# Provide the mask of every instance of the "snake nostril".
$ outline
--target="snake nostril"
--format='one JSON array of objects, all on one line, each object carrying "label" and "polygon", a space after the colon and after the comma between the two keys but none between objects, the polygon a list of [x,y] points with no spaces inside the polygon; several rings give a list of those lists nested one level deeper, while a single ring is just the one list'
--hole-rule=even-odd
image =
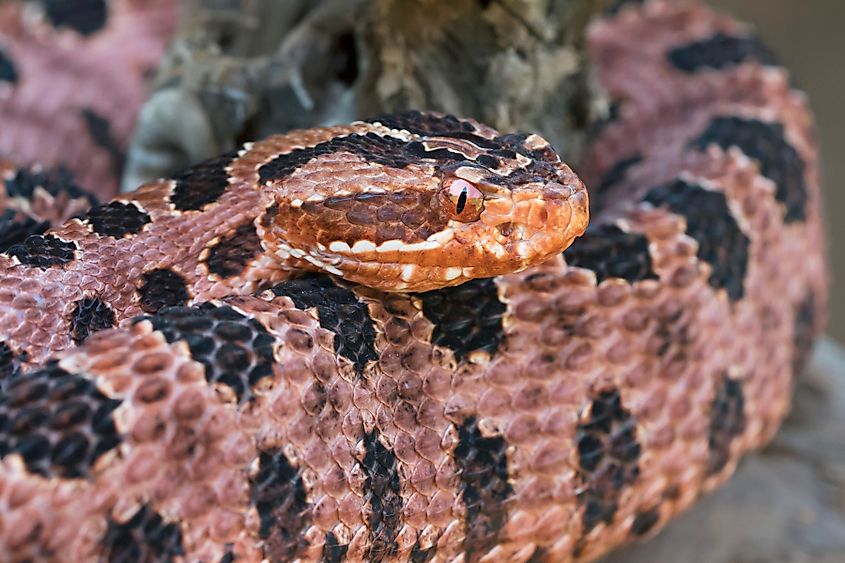
[{"label": "snake nostril", "polygon": [[502,236],[509,237],[513,232],[513,222],[506,222],[508,223],[503,223],[497,226],[497,228]]}]

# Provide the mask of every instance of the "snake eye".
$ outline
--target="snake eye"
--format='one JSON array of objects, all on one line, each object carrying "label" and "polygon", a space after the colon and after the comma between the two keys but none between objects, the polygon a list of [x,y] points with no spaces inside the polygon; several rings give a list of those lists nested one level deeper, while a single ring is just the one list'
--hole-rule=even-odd
[{"label": "snake eye", "polygon": [[465,180],[457,178],[447,182],[440,191],[439,196],[441,203],[445,208],[452,219],[464,222],[470,222],[478,219],[483,209],[484,196],[482,192],[471,183]]}]

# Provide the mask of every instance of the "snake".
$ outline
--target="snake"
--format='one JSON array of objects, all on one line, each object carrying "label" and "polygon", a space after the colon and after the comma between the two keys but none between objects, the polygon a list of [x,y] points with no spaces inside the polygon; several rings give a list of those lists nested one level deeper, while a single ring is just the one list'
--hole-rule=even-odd
[{"label": "snake", "polygon": [[[748,27],[692,1],[625,0],[589,26],[586,48],[598,82],[612,102],[582,160],[569,167],[538,134],[500,132],[474,120],[428,111],[406,111],[341,125],[293,131],[253,142],[93,207],[9,244],[0,256],[0,557],[3,561],[591,561],[626,543],[650,536],[730,477],[743,455],[769,441],[788,412],[791,394],[823,323],[827,290],[817,146],[812,115],[790,76]],[[16,177],[10,164],[4,173],[8,193]]]}]

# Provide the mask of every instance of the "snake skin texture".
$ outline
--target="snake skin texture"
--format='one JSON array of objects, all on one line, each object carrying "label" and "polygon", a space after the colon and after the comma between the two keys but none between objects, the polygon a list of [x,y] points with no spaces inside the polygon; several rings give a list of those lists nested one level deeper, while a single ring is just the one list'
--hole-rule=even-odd
[{"label": "snake skin texture", "polygon": [[[53,230],[31,236],[0,254],[0,530],[0,558],[11,561],[554,561],[589,560],[655,531],[731,475],[742,455],[770,440],[788,410],[792,388],[823,321],[826,290],[816,144],[804,97],[790,87],[789,76],[746,27],[690,1],[624,1],[589,29],[588,48],[599,80],[614,103],[577,170],[591,191],[593,218],[585,233],[561,253],[587,219],[583,185],[538,136],[500,133],[469,120],[416,111],[337,127],[298,131],[254,143],[101,205]],[[478,270],[457,273],[424,245],[462,243],[449,248]],[[485,278],[503,263],[495,243],[523,256],[511,272]],[[372,268],[369,256],[381,250],[386,268]],[[534,231],[543,221],[557,223],[557,233]],[[397,282],[416,292],[389,291]],[[292,277],[287,268],[312,270]]]},{"label": "snake skin texture", "polygon": [[115,195],[128,143],[140,107],[146,96],[144,77],[160,59],[166,42],[175,29],[178,13],[176,0],[11,0],[0,3],[0,122],[0,156],[19,165],[39,165],[47,168],[66,167],[77,183],[101,201],[107,201]]}]

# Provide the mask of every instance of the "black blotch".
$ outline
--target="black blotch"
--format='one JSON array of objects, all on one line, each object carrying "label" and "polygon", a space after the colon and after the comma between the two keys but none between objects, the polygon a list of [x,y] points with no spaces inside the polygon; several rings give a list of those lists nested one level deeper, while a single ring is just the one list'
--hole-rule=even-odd
[{"label": "black blotch", "polygon": [[229,551],[227,551],[221,558],[218,563],[234,563],[235,559],[235,556],[233,552]]},{"label": "black blotch", "polygon": [[0,382],[0,458],[15,453],[20,454],[29,472],[48,477],[81,478],[89,476],[91,468],[100,456],[117,447],[121,440],[114,423],[113,412],[122,402],[107,397],[98,390],[94,381],[86,377],[63,370],[54,362],[50,362],[43,368]]},{"label": "black blotch", "polygon": [[218,243],[210,248],[205,262],[210,272],[224,278],[235,276],[241,274],[246,266],[262,249],[261,242],[256,230],[254,223],[250,222],[236,228],[233,233],[220,239]]},{"label": "black blotch", "polygon": [[776,66],[780,64],[773,52],[756,37],[739,37],[727,35],[722,32],[718,32],[709,38],[671,49],[667,54],[667,58],[674,67],[686,73],[694,73],[703,69],[720,69],[748,61],[753,61],[765,66]]},{"label": "black blotch", "polygon": [[793,345],[794,343],[793,362],[793,374],[797,376],[801,374],[808,363],[812,353],[815,339],[817,335],[816,318],[817,305],[814,292],[810,291],[806,297],[797,308],[795,312]]},{"label": "black blotch", "polygon": [[649,510],[641,511],[636,514],[631,526],[630,531],[631,535],[636,536],[642,536],[648,533],[658,522],[660,518],[659,508],[654,508]]},{"label": "black blotch", "polygon": [[98,204],[96,198],[76,184],[72,173],[64,167],[51,168],[53,169],[37,170],[26,168],[19,168],[13,177],[4,180],[4,186],[9,197],[17,197],[31,200],[37,187],[41,188],[54,197],[60,197],[63,193],[73,199],[84,198],[92,205]]},{"label": "black blotch", "polygon": [[90,136],[96,145],[104,150],[108,154],[111,161],[112,172],[116,176],[120,175],[123,169],[126,157],[125,153],[111,131],[111,127],[108,121],[103,117],[90,108],[86,108],[81,111],[81,115],[84,120]]},{"label": "black blotch", "polygon": [[712,269],[708,282],[714,289],[725,289],[730,300],[735,302],[744,296],[744,282],[748,265],[750,241],[740,228],[729,209],[725,195],[682,180],[677,180],[671,184],[651,190],[643,200],[657,207],[665,206],[686,219],[686,233],[697,241],[699,246],[697,254],[698,258],[709,263]]},{"label": "black blotch", "polygon": [[489,169],[494,170],[498,168],[501,164],[500,160],[496,157],[489,154],[483,154],[475,158],[476,162]]},{"label": "black blotch", "polygon": [[119,238],[139,233],[145,225],[151,222],[150,216],[141,210],[133,203],[126,203],[118,201],[113,201],[107,204],[95,206],[85,215],[85,219],[90,223],[93,230],[97,234]]},{"label": "black blotch", "polygon": [[436,544],[426,549],[421,548],[418,542],[414,544],[414,545],[410,554],[410,561],[413,563],[426,563],[432,560],[436,554]]},{"label": "black blotch", "polygon": [[[323,155],[346,152],[356,155],[366,161],[394,168],[402,169],[423,159],[433,160],[438,167],[455,162],[472,162],[466,155],[443,148],[427,149],[424,143],[417,141],[405,141],[399,138],[388,136],[383,137],[371,132],[364,134],[354,134],[329,140],[309,148],[297,149],[277,157],[259,168],[259,177],[261,182],[282,180],[310,161]],[[496,156],[509,156],[515,158],[514,143],[518,144],[526,138],[527,134],[518,137],[504,136],[491,140],[475,134],[473,125],[450,116],[436,118],[415,111],[408,114],[392,115],[374,119],[369,122],[378,122],[390,128],[403,129],[420,135],[450,137],[469,141],[482,148],[489,149],[490,154],[479,157],[479,164],[493,168],[499,165]],[[553,164],[559,161],[552,148],[529,151],[521,145],[525,155],[535,159],[545,160]],[[418,116],[421,121],[415,126],[415,120],[407,116]],[[555,179],[558,173],[553,169]]]},{"label": "black blotch", "polygon": [[499,143],[502,149],[510,150],[528,157],[534,161],[529,166],[537,167],[544,164],[542,170],[553,170],[555,179],[557,176],[557,171],[553,169],[560,161],[559,157],[551,146],[547,145],[532,149],[527,147],[526,142],[531,135],[530,133],[509,133],[496,137],[494,142]]},{"label": "black blotch", "polygon": [[640,154],[636,154],[629,157],[624,158],[614,164],[603,176],[591,193],[590,203],[593,208],[593,212],[604,207],[606,203],[607,192],[617,184],[624,180],[627,174],[630,169],[643,161],[643,156]]},{"label": "black blotch", "polygon": [[549,561],[549,557],[547,549],[538,545],[526,563],[545,563]]},{"label": "black blotch", "polygon": [[414,141],[405,145],[404,150],[406,154],[411,155],[420,159],[433,159],[442,161],[447,160],[458,161],[462,161],[466,160],[465,155],[443,148],[439,148],[431,150],[427,149],[424,143],[418,141]]},{"label": "black blotch", "polygon": [[26,359],[26,353],[18,355],[5,341],[0,341],[0,386],[2,382],[18,375],[20,367],[20,361]]},{"label": "black blotch", "polygon": [[[37,190],[43,190],[55,198],[86,199],[90,205],[97,204],[96,199],[75,184],[71,173],[62,167],[52,169],[38,170],[27,168],[18,168],[14,175],[4,180],[4,186],[7,196],[13,200],[25,199],[30,205]],[[29,214],[27,205],[14,201],[0,214],[0,252],[5,252],[11,247],[22,243],[30,235],[44,234],[51,225],[49,221],[41,221],[38,216]]]},{"label": "black blotch", "polygon": [[334,533],[328,532],[325,537],[322,560],[322,563],[341,563],[345,557],[349,546],[345,544],[340,545]]},{"label": "black blotch", "polygon": [[307,544],[303,534],[309,523],[305,517],[308,507],[304,484],[299,470],[292,466],[287,458],[279,448],[259,452],[258,473],[250,478],[250,502],[257,510],[260,520],[259,535],[264,541],[264,556],[273,561],[287,561],[295,559]]},{"label": "black blotch", "polygon": [[631,283],[642,280],[659,278],[654,271],[647,238],[640,234],[626,232],[616,225],[606,224],[588,228],[584,235],[576,240],[563,254],[569,266],[588,269],[594,272],[598,283],[610,278],[622,278]]},{"label": "black blotch", "polygon": [[106,0],[75,0],[71,2],[64,0],[37,0],[43,6],[46,17],[53,26],[58,28],[65,27],[87,36],[97,32],[104,28],[108,17],[108,6]]},{"label": "black blotch", "polygon": [[136,322],[150,320],[155,330],[161,331],[169,343],[178,340],[185,341],[189,347],[192,358],[204,365],[206,380],[210,383],[221,383],[230,387],[235,393],[241,405],[252,398],[251,388],[263,378],[272,376],[272,366],[274,362],[274,338],[258,321],[249,318],[228,306],[216,306],[209,303],[193,307],[166,307],[159,310],[154,317],[137,317]]},{"label": "black blotch", "polygon": [[6,255],[17,257],[21,264],[36,267],[45,270],[50,267],[66,265],[74,260],[74,252],[78,249],[74,241],[64,241],[53,235],[46,235],[30,235],[21,243],[14,245],[6,250]]},{"label": "black blotch", "polygon": [[174,522],[168,523],[148,505],[142,505],[128,521],[120,523],[109,517],[107,521],[107,529],[102,542],[102,561],[126,563],[140,561],[174,561],[176,557],[184,554],[182,531],[178,523]]},{"label": "black blotch", "polygon": [[464,547],[467,554],[467,561],[477,561],[498,543],[499,534],[507,519],[507,501],[514,491],[508,480],[508,472],[506,451],[507,445],[503,437],[499,436],[489,437],[482,436],[475,418],[471,416],[458,429],[459,442],[454,452],[455,461],[459,469],[460,487],[464,504],[466,508],[465,525],[466,532]]},{"label": "black blotch", "polygon": [[458,286],[450,287],[417,294],[422,303],[423,313],[434,326],[432,340],[433,344],[447,347],[453,351],[457,360],[462,362],[472,351],[481,350],[494,354],[504,336],[502,318],[507,306],[499,300],[497,287],[493,278],[473,280]]},{"label": "black blotch", "polygon": [[4,50],[0,49],[0,82],[7,82],[12,84],[16,84],[18,80],[18,75],[17,70],[14,64],[6,54]]},{"label": "black blotch", "polygon": [[182,211],[199,210],[220,198],[229,186],[229,175],[227,168],[238,155],[239,151],[235,150],[203,162],[173,176],[175,183],[170,199],[175,208]]},{"label": "black blotch", "polygon": [[163,307],[170,306],[184,305],[190,297],[186,283],[183,277],[169,269],[157,269],[143,273],[141,284],[138,290],[140,301],[140,306],[143,311],[149,313],[154,313]]},{"label": "black blotch", "polygon": [[808,190],[805,180],[805,163],[793,146],[786,139],[783,125],[779,123],[771,123],[734,116],[721,116],[713,119],[701,136],[691,144],[703,150],[710,144],[714,144],[726,150],[730,147],[736,147],[746,155],[759,163],[762,175],[770,179],[776,186],[775,197],[786,209],[785,219],[787,223],[805,220]]},{"label": "black blotch", "polygon": [[48,230],[51,226],[48,221],[37,221],[31,217],[19,211],[8,208],[0,215],[0,252],[5,252],[11,247],[22,242],[31,235],[42,234]]},{"label": "black blotch", "polygon": [[741,382],[730,378],[724,373],[718,386],[711,408],[708,445],[710,453],[709,474],[719,473],[727,464],[730,458],[730,447],[734,439],[742,434],[745,428],[744,398]]},{"label": "black blotch", "polygon": [[277,157],[259,168],[259,178],[262,183],[270,181],[279,181],[284,179],[296,170],[319,156],[344,152],[357,155],[367,161],[394,168],[404,168],[419,160],[415,155],[406,154],[403,149],[409,144],[405,141],[391,137],[382,137],[372,132],[365,135],[355,134],[343,137],[338,137],[318,144],[311,148],[297,149]]},{"label": "black blotch", "polygon": [[71,315],[70,326],[71,333],[74,343],[78,345],[85,341],[89,335],[97,331],[114,327],[116,324],[116,319],[114,311],[105,303],[98,298],[94,297],[86,297],[76,302],[76,303]]},{"label": "black blotch", "polygon": [[369,433],[364,436],[365,457],[360,463],[366,477],[363,488],[363,502],[368,509],[367,520],[370,536],[370,544],[364,559],[375,562],[394,556],[398,547],[395,541],[401,526],[401,516],[403,501],[400,492],[400,481],[395,454],[382,444],[375,433]]},{"label": "black blotch", "polygon": [[336,285],[329,276],[314,274],[279,283],[271,289],[276,296],[289,296],[297,308],[307,310],[316,307],[321,327],[334,333],[333,343],[335,352],[353,362],[356,372],[360,376],[367,363],[379,359],[374,347],[375,341],[375,329],[366,304],[360,301],[350,289]]},{"label": "black blotch", "polygon": [[509,149],[503,147],[501,143],[495,140],[484,137],[473,132],[460,130],[462,131],[449,131],[439,132],[436,136],[459,139],[468,141],[481,148],[490,149],[492,155],[508,158],[516,158],[516,153]]},{"label": "black blotch", "polygon": [[616,0],[607,11],[607,15],[610,16],[616,15],[623,7],[631,5],[637,5],[639,6],[643,4],[645,0]]},{"label": "black blotch", "polygon": [[583,526],[582,535],[585,535],[600,523],[610,524],[615,516],[622,488],[633,484],[639,476],[639,459],[641,447],[636,435],[636,423],[622,403],[618,390],[612,388],[601,391],[594,395],[588,407],[588,420],[578,424],[575,438],[577,447],[579,464],[578,478],[581,483],[578,495],[579,503],[584,507],[582,516]]},{"label": "black blotch", "polygon": [[370,123],[379,123],[391,129],[405,130],[413,134],[426,136],[435,135],[441,135],[459,132],[476,132],[475,126],[471,123],[451,115],[440,115],[413,110],[395,114],[386,114],[364,121]]},{"label": "black blotch", "polygon": [[475,419],[471,416],[458,429],[458,444],[455,450],[455,462],[458,466],[461,482],[460,486],[466,511],[466,536],[464,543],[468,561],[476,561],[499,542],[499,533],[507,521],[507,501],[513,493],[513,488],[508,480],[507,444],[502,436],[483,437]]}]

